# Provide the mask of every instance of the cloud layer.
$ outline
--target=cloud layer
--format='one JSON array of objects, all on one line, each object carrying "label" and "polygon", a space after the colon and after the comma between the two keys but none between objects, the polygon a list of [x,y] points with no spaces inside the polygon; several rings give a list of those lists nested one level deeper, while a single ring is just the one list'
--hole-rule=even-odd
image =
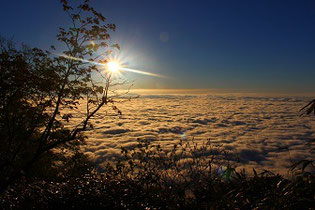
[{"label": "cloud layer", "polygon": [[292,162],[305,158],[310,158],[314,155],[305,144],[315,138],[315,116],[299,117],[298,110],[310,99],[295,97],[266,97],[230,95],[147,95],[118,105],[124,114],[120,116],[116,115],[110,108],[105,108],[92,122],[95,129],[85,132],[89,138],[86,145],[81,148],[97,164],[102,168],[106,161],[119,156],[121,147],[131,148],[135,146],[137,138],[162,144],[166,148],[171,147],[173,142],[183,139],[188,142],[193,138],[197,141],[209,139],[215,144],[222,144],[223,146],[238,163],[240,168],[268,169],[276,172],[285,173]]}]

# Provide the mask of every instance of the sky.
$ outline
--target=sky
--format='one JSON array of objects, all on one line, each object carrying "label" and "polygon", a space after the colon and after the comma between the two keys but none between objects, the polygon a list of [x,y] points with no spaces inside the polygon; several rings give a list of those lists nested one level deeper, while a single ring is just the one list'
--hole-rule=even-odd
[{"label": "sky", "polygon": [[[127,67],[164,75],[169,78],[160,78],[125,72],[125,76],[133,82],[135,88],[192,88],[227,89],[251,91],[294,92],[315,92],[315,1],[311,0],[246,0],[204,0],[95,0],[91,4],[107,18],[108,22],[117,24],[117,31],[112,34],[112,41],[118,43],[121,47],[119,54],[124,60]],[[1,1],[0,14],[0,35],[6,38],[13,38],[17,42],[22,42],[33,47],[47,48],[57,42],[55,37],[60,26],[66,27],[70,23],[63,12],[59,1],[27,0]]]}]

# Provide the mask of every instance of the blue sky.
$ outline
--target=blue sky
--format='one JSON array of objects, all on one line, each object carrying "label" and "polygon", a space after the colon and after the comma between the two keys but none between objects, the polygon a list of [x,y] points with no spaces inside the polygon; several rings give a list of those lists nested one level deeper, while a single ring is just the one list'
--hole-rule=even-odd
[{"label": "blue sky", "polygon": [[[134,81],[135,87],[142,88],[216,88],[252,91],[307,92],[315,92],[315,1],[265,0],[250,1],[220,0],[196,1],[172,0],[101,0],[91,2],[98,11],[102,12],[109,22],[117,24],[117,32],[112,35],[113,39],[121,45],[121,56],[125,58],[128,67],[165,75],[172,79],[155,78],[137,74],[128,73],[126,77]],[[69,23],[62,11],[59,1],[22,0],[2,1],[0,9],[0,34],[7,38],[14,37],[15,41],[38,47],[45,48],[56,43],[55,35],[59,26],[65,26]]]}]

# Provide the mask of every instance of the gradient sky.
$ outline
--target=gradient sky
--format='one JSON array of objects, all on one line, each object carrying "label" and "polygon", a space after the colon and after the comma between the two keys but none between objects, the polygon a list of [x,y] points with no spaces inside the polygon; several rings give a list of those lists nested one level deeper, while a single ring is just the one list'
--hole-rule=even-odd
[{"label": "gradient sky", "polygon": [[[99,0],[93,4],[98,11],[102,12],[109,22],[117,24],[117,32],[113,34],[113,40],[118,42],[121,47],[120,56],[124,58],[128,67],[165,75],[173,78],[164,79],[129,73],[125,76],[134,81],[136,88],[212,88],[233,89],[250,91],[303,92],[315,92],[315,0],[291,0],[250,0],[246,1],[224,0],[192,1],[174,0]],[[14,37],[15,41],[38,47],[45,48],[56,43],[55,36],[59,26],[66,26],[68,23],[58,1],[28,0],[1,1],[0,14],[0,34],[7,38]]]}]

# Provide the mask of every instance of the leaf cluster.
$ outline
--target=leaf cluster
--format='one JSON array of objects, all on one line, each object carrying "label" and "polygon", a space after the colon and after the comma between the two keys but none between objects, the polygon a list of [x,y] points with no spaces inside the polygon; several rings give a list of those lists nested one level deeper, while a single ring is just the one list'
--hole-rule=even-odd
[{"label": "leaf cluster", "polygon": [[[100,208],[123,209],[309,209],[313,207],[314,199],[314,176],[310,174],[295,177],[291,180],[286,179],[279,175],[275,175],[268,171],[264,171],[259,174],[254,170],[254,175],[250,176],[246,174],[245,170],[239,171],[226,167],[221,174],[217,169],[225,165],[218,165],[214,162],[204,161],[201,145],[195,147],[190,144],[191,150],[187,147],[188,143],[183,143],[184,147],[175,145],[173,150],[167,152],[162,149],[158,150],[158,145],[153,146],[158,152],[153,152],[149,142],[139,142],[138,147],[127,150],[123,148],[123,153],[127,153],[125,162],[119,161],[108,167],[105,174],[90,173],[78,178],[71,178],[66,181],[58,182],[37,181],[31,184],[21,183],[10,188],[0,196],[1,206],[15,208],[21,207],[36,208],[48,207],[52,209],[65,208]],[[187,153],[191,155],[196,163],[201,163],[197,168],[193,165],[189,166],[192,162],[186,164],[187,167],[179,167],[178,154],[181,154],[183,147],[191,151]],[[213,171],[202,172],[198,169],[208,166],[212,164]],[[219,160],[221,153],[216,153]],[[166,169],[173,169],[171,174]]]},{"label": "leaf cluster", "polygon": [[[53,167],[54,163],[60,161],[66,165],[67,160],[60,155],[65,153],[59,151],[66,150],[68,154],[74,155],[78,153],[78,147],[83,144],[86,137],[83,132],[88,128],[94,127],[90,121],[103,107],[108,106],[115,110],[117,114],[121,114],[120,109],[115,105],[118,94],[114,94],[112,87],[125,83],[121,82],[114,82],[114,78],[94,63],[99,62],[107,63],[108,49],[119,48],[117,44],[110,45],[110,32],[115,31],[116,25],[107,22],[104,16],[93,8],[87,0],[80,2],[62,0],[61,4],[70,21],[68,28],[60,28],[56,39],[63,45],[65,50],[61,53],[52,53],[48,51],[24,46],[17,48],[12,41],[0,39],[0,137],[1,141],[0,148],[0,191],[4,189],[25,174],[35,174],[31,172],[39,167],[41,160],[49,159],[54,161],[46,161],[48,167]],[[72,118],[77,115],[81,116],[79,124],[73,124]],[[51,46],[51,50],[57,51],[56,47]],[[79,109],[83,102],[85,109]]]}]

